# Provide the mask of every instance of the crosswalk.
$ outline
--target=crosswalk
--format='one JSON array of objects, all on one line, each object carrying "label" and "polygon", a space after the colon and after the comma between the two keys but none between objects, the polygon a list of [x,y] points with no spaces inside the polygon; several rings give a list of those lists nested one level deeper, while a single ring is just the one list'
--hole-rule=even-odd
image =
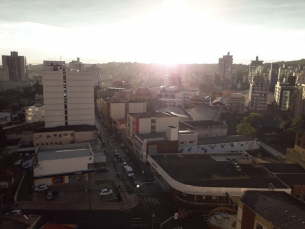
[{"label": "crosswalk", "polygon": [[138,217],[140,218],[131,218],[130,221],[129,228],[147,228],[147,224],[144,224],[143,220],[141,219],[143,218]]},{"label": "crosswalk", "polygon": [[157,205],[161,205],[159,200],[157,198],[153,197],[143,197],[142,200],[143,201],[147,204]]}]

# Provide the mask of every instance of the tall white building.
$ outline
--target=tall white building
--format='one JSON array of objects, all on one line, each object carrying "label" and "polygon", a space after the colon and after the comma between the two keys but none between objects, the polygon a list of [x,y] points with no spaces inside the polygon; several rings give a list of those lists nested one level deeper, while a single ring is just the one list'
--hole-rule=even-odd
[{"label": "tall white building", "polygon": [[45,116],[45,127],[67,126],[72,125],[81,125],[86,124],[91,125],[95,125],[94,106],[94,97],[93,74],[89,72],[83,71],[66,69],[64,61],[43,61],[43,85]]}]

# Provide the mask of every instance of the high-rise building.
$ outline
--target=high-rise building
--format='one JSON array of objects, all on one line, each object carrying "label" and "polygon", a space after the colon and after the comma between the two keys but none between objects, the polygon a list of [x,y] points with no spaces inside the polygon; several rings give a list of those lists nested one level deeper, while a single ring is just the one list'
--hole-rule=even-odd
[{"label": "high-rise building", "polygon": [[295,102],[295,107],[294,116],[295,118],[300,116],[305,115],[305,84],[299,84],[301,85],[297,85],[295,89],[295,99],[294,104]]},{"label": "high-rise building", "polygon": [[102,72],[101,68],[100,68],[96,66],[98,65],[94,64],[88,68],[86,69],[91,72],[92,72],[94,79],[94,85],[97,86],[102,86]]},{"label": "high-rise building", "polygon": [[296,103],[295,98],[295,88],[296,90],[295,83],[295,77],[291,76],[290,78],[292,78],[291,82],[280,82],[279,79],[276,85],[275,84],[274,98],[277,105],[279,105],[280,110],[285,111],[289,111],[294,112],[294,107]]},{"label": "high-rise building", "polygon": [[94,97],[93,74],[89,72],[69,69],[66,69],[64,61],[43,61],[43,85],[45,116],[45,127],[67,126],[74,125],[81,125],[86,124],[91,125],[95,125],[94,104]]},{"label": "high-rise building", "polygon": [[258,56],[256,56],[256,60],[252,60],[249,66],[249,74],[248,79],[251,83],[253,77],[257,75],[262,76],[260,75],[264,75],[263,74],[264,65],[262,60],[261,59],[260,61]]},{"label": "high-rise building", "polygon": [[27,81],[26,67],[25,58],[24,56],[18,56],[18,52],[12,51],[10,56],[4,55],[2,55],[2,80],[5,81]]},{"label": "high-rise building", "polygon": [[271,67],[269,73],[268,79],[269,81],[269,91],[274,92],[275,88],[275,86],[277,83],[279,72],[279,65],[275,63],[271,63]]},{"label": "high-rise building", "polygon": [[227,88],[232,82],[232,68],[233,60],[233,56],[232,54],[231,56],[229,51],[228,54],[223,56],[223,58],[219,58],[218,71],[218,75],[222,77],[221,78],[223,83],[223,88]]},{"label": "high-rise building", "polygon": [[80,59],[78,56],[76,61],[74,60],[73,59],[70,63],[69,61],[69,69],[74,70],[84,71],[85,70],[84,65],[81,61],[80,63]]},{"label": "high-rise building", "polygon": [[249,112],[253,112],[258,113],[265,111],[267,108],[267,103],[268,85],[268,81],[262,76],[261,76],[258,75],[253,77],[250,85],[249,96]]}]

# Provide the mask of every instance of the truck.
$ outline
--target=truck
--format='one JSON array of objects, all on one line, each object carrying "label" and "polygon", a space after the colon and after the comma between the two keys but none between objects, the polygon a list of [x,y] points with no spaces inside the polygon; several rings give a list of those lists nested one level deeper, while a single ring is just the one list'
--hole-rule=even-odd
[{"label": "truck", "polygon": [[124,168],[125,172],[126,173],[128,177],[133,177],[134,175],[133,169],[129,166],[125,166]]}]

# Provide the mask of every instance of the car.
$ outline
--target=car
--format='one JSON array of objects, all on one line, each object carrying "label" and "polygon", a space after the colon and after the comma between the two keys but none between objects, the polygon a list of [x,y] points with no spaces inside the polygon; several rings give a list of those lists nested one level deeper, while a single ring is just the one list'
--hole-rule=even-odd
[{"label": "car", "polygon": [[125,153],[128,154],[129,153],[129,149],[125,149]]},{"label": "car", "polygon": [[58,192],[56,191],[48,191],[46,195],[46,200],[51,200],[58,196]]},{"label": "car", "polygon": [[48,190],[48,186],[44,184],[41,184],[39,185],[35,188],[36,193],[37,192],[43,192]]},{"label": "car", "polygon": [[117,157],[117,161],[120,162],[124,161],[123,160],[123,158],[119,157]]},{"label": "car", "polygon": [[119,155],[117,150],[113,150],[113,155],[116,157]]},{"label": "car", "polygon": [[120,146],[121,148],[125,148],[125,144],[123,143],[121,143]]},{"label": "car", "polygon": [[118,179],[122,180],[122,178],[123,178],[121,173],[119,172],[117,172],[116,177],[117,175]]},{"label": "car", "polygon": [[114,194],[113,193],[112,189],[102,189],[99,194],[101,196],[106,196]]},{"label": "car", "polygon": [[7,212],[6,215],[22,215],[22,211],[17,209],[15,210],[10,211],[12,212]]},{"label": "car", "polygon": [[128,165],[124,160],[121,164],[123,168]]},{"label": "car", "polygon": [[97,168],[94,170],[98,173],[108,173],[108,168],[106,167],[99,167],[101,168]]}]

